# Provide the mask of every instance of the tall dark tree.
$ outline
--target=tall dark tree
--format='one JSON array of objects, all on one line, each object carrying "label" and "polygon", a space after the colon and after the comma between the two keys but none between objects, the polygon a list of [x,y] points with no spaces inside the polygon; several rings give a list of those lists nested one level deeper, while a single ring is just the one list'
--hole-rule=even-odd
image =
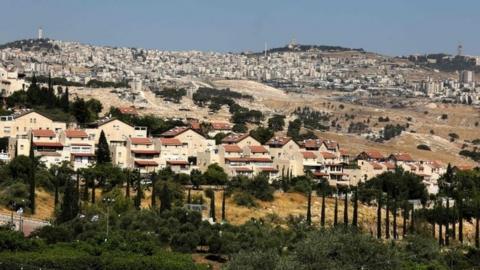
[{"label": "tall dark tree", "polygon": [[[141,181],[141,177],[135,177],[134,180],[135,180],[135,184],[136,194],[134,200],[134,205],[137,210],[140,210],[141,208],[141,203],[144,196],[143,189]],[[136,171],[135,172],[138,176],[138,171]]]},{"label": "tall dark tree", "polygon": [[307,206],[306,221],[309,226],[310,226],[312,221],[311,210],[312,195],[312,191],[310,190],[308,191],[307,200]]},{"label": "tall dark tree", "polygon": [[346,188],[344,191],[344,221],[343,221],[345,226],[347,227],[348,225],[348,221],[349,223],[348,218],[348,192]]},{"label": "tall dark tree", "polygon": [[357,186],[354,190],[353,207],[352,225],[352,226],[357,227],[358,225],[358,188]]},{"label": "tall dark tree", "polygon": [[78,215],[79,211],[78,198],[78,194],[73,182],[73,180],[69,178],[66,182],[66,184],[63,197],[59,215],[57,219],[58,222],[61,223],[68,221],[74,218]]},{"label": "tall dark tree", "polygon": [[150,180],[152,185],[151,202],[151,206],[153,209],[156,208],[156,204],[157,190],[157,176],[155,172],[152,172],[150,175]]},{"label": "tall dark tree", "polygon": [[403,216],[402,231],[402,236],[404,239],[407,234],[407,221],[409,217],[409,215],[408,202],[406,201],[404,202],[403,203],[402,212]]},{"label": "tall dark tree", "polygon": [[205,192],[206,197],[210,199],[210,218],[212,218],[212,221],[215,222],[216,222],[216,218],[215,203],[215,192],[211,189],[207,189]]},{"label": "tall dark tree", "polygon": [[170,190],[168,181],[161,181],[163,182],[161,188],[159,192],[161,206],[160,204],[160,211],[161,213],[167,210],[171,210],[172,204],[172,195]]},{"label": "tall dark tree", "polygon": [[380,239],[381,239],[382,231],[382,200],[383,200],[382,196],[383,192],[382,191],[378,191],[377,206],[377,238]]},{"label": "tall dark tree", "polygon": [[450,199],[448,198],[446,198],[446,214],[447,216],[445,226],[445,245],[447,245],[448,246],[450,242],[450,233],[449,225],[451,221],[451,217],[452,217],[450,209]]},{"label": "tall dark tree", "polygon": [[387,192],[386,201],[386,205],[385,216],[386,214],[385,221],[385,238],[388,239],[390,238],[390,200],[389,195]]},{"label": "tall dark tree", "polygon": [[325,228],[326,212],[326,198],[327,194],[331,195],[332,193],[332,188],[329,183],[328,180],[321,178],[316,186],[316,193],[320,195],[322,199],[321,203],[320,218],[320,225]]},{"label": "tall dark tree", "polygon": [[337,226],[338,222],[338,192],[335,197],[334,210],[334,218],[333,225],[336,226]]},{"label": "tall dark tree", "polygon": [[225,190],[223,190],[222,195],[222,221],[226,221],[226,197]]},{"label": "tall dark tree", "polygon": [[321,227],[325,227],[325,217],[326,213],[325,212],[326,209],[325,202],[326,204],[325,199],[326,196],[324,191],[322,194],[321,214],[320,221],[320,223]]},{"label": "tall dark tree", "polygon": [[69,91],[68,86],[62,94],[59,101],[60,105],[60,106],[64,112],[68,112],[69,110],[69,103],[70,105],[69,96]]},{"label": "tall dark tree", "polygon": [[191,189],[189,188],[187,192],[188,192],[187,195],[187,204],[191,204],[192,200],[191,199]]},{"label": "tall dark tree", "polygon": [[393,207],[392,211],[393,219],[393,237],[394,239],[398,239],[397,222],[397,208],[398,210],[397,200],[395,197],[393,200]]},{"label": "tall dark tree", "polygon": [[35,198],[36,192],[35,194],[36,188],[36,183],[35,174],[37,165],[37,161],[34,155],[34,151],[33,146],[34,148],[33,140],[33,136],[32,136],[30,144],[30,150],[29,155],[30,165],[28,178],[29,180],[29,191],[30,209],[32,214],[35,214],[36,210],[36,203]]},{"label": "tall dark tree", "polygon": [[109,147],[104,131],[102,130],[100,134],[97,152],[96,154],[97,160],[97,164],[102,164],[109,163],[111,162],[111,158],[110,154]]}]

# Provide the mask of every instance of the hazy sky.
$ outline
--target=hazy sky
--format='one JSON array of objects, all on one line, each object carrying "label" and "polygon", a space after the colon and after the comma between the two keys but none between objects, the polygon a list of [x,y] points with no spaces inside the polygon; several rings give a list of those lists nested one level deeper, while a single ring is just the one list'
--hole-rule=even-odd
[{"label": "hazy sky", "polygon": [[480,1],[474,0],[313,0],[235,0],[156,0],[108,0],[0,0],[0,43],[25,38],[36,37],[37,28],[42,25],[46,37],[70,41],[77,41],[99,45],[125,46],[177,50],[193,49],[211,51],[227,51],[262,50],[266,41],[270,46],[283,46],[295,37],[297,43],[310,44],[337,45],[364,49],[391,55],[401,55],[413,53],[438,52],[455,53],[458,42],[463,42],[465,54],[480,55]]}]

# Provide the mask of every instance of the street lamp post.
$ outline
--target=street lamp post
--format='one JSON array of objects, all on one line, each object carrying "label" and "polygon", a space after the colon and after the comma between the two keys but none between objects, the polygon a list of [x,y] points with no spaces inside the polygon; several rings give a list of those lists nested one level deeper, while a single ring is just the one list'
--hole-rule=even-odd
[{"label": "street lamp post", "polygon": [[103,201],[107,206],[106,223],[106,235],[105,242],[109,241],[108,240],[109,232],[109,214],[110,204],[115,202],[115,199],[113,198],[104,198]]}]

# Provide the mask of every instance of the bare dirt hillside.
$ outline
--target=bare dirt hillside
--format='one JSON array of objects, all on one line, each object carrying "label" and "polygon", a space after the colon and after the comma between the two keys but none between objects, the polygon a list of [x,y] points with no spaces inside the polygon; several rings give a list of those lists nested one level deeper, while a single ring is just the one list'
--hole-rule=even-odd
[{"label": "bare dirt hillside", "polygon": [[[302,93],[287,93],[281,90],[257,82],[242,80],[222,80],[210,82],[210,85],[219,88],[227,88],[253,96],[255,101],[237,100],[239,104],[246,107],[263,111],[267,118],[274,114],[283,114],[287,116],[287,122],[293,120],[292,112],[297,108],[306,106],[315,110],[329,113],[336,124],[336,128],[331,128],[329,132],[318,134],[322,137],[338,140],[346,150],[350,150],[352,155],[369,148],[377,148],[386,153],[409,151],[415,158],[424,159],[439,160],[445,163],[450,162],[454,163],[471,164],[471,160],[460,157],[457,153],[464,147],[474,148],[469,142],[480,137],[480,110],[472,106],[457,104],[451,104],[433,103],[425,98],[400,98],[392,99],[389,104],[401,104],[401,106],[382,107],[365,104],[358,104],[344,103],[336,100],[346,94],[329,90],[309,89],[304,89]],[[111,106],[128,106],[135,105],[141,114],[154,114],[162,117],[181,118],[196,118],[202,121],[228,121],[231,115],[226,107],[222,108],[217,114],[210,113],[207,108],[202,108],[195,105],[189,96],[184,97],[180,104],[165,101],[147,90],[141,92],[141,96],[144,101],[140,106],[130,101],[121,99],[118,94],[114,93],[109,89],[77,89],[73,88],[71,92],[75,95],[86,98],[98,98],[104,105],[104,112]],[[390,124],[408,126],[406,133],[399,137],[383,143],[375,143],[357,134],[348,134],[348,128],[351,124],[361,122],[368,124],[368,129],[375,134],[381,131],[384,126]],[[431,147],[432,152],[417,150],[418,144],[425,144]],[[453,142],[449,140],[451,134],[456,134],[460,137]],[[390,118],[388,122],[380,122],[379,117]]]}]

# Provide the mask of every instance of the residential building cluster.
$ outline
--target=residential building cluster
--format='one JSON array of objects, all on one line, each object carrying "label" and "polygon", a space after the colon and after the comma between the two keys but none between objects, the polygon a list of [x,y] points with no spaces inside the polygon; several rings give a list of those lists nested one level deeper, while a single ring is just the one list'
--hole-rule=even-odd
[{"label": "residential building cluster", "polygon": [[176,173],[190,173],[194,168],[205,172],[211,164],[219,164],[230,177],[242,175],[251,177],[264,172],[272,180],[282,177],[293,177],[309,174],[316,179],[327,179],[331,185],[356,185],[384,172],[394,170],[398,166],[423,178],[430,194],[438,191],[437,180],[445,171],[445,166],[439,162],[415,160],[407,153],[394,153],[388,156],[374,150],[370,150],[354,155],[333,140],[313,139],[297,142],[286,136],[274,136],[263,145],[250,135],[233,133],[229,123],[211,123],[210,135],[225,131],[229,133],[218,145],[214,140],[202,135],[197,121],[191,125],[176,127],[155,137],[150,136],[146,127],[134,127],[115,118],[104,118],[83,128],[73,125],[54,121],[33,110],[23,110],[9,116],[0,117],[0,137],[8,137],[8,150],[1,155],[3,160],[7,161],[18,155],[28,156],[32,151],[47,167],[64,162],[70,163],[75,170],[95,165],[96,159],[95,155],[101,132],[105,133],[113,164],[118,167],[134,169],[146,174],[169,166]]},{"label": "residential building cluster", "polygon": [[350,93],[371,95],[380,90],[387,95],[423,96],[429,98],[443,99],[472,104],[480,104],[479,89],[475,82],[473,71],[462,71],[457,80],[435,79],[431,77],[418,78],[420,67],[412,63],[399,60],[395,58],[357,51],[339,52],[326,52],[315,48],[308,50],[295,50],[296,44],[290,44],[291,51],[260,53],[228,53],[189,51],[164,51],[149,49],[97,46],[54,40],[48,40],[52,47],[47,50],[38,49],[8,48],[0,49],[0,62],[8,68],[27,75],[38,74],[64,78],[73,82],[86,83],[92,79],[117,82],[128,80],[132,89],[137,92],[143,89],[157,89],[172,81],[181,80],[245,79],[259,81],[281,88],[297,91],[303,88],[312,88],[335,89]]}]

